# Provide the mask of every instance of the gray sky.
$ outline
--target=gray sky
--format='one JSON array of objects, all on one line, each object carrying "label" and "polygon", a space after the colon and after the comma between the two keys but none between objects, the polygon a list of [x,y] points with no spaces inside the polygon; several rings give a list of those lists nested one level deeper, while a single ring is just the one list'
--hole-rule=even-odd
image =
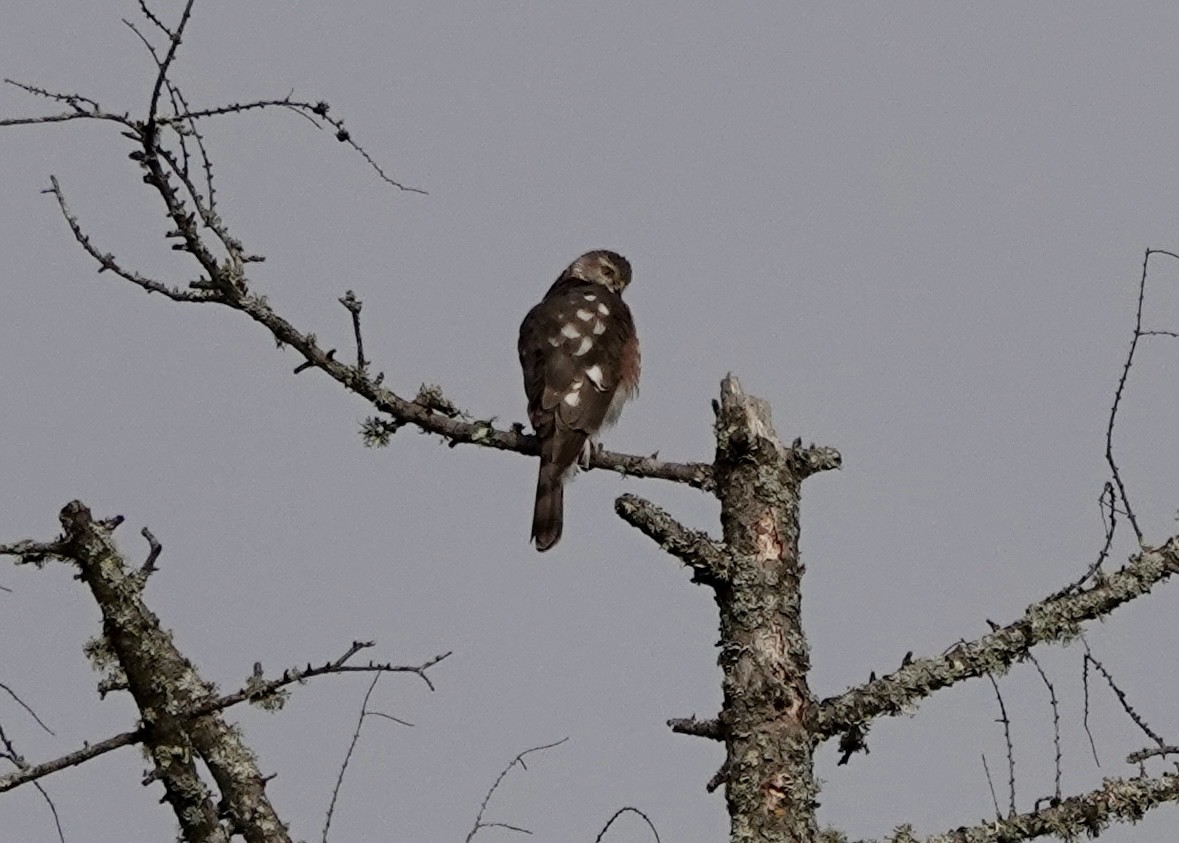
[{"label": "gray sky", "polygon": [[[435,381],[464,408],[505,423],[525,418],[514,347],[518,321],[570,259],[589,248],[616,248],[636,267],[629,298],[644,345],[643,394],[605,441],[611,448],[681,459],[711,458],[709,401],[728,370],[773,404],[778,433],[840,448],[845,470],[811,479],[804,489],[805,614],[820,697],[985,631],[1079,574],[1097,554],[1106,414],[1130,333],[1143,248],[1179,248],[1175,37],[1179,10],[1169,4],[812,4],[723,4],[336,3],[201,0],[175,71],[195,106],[286,95],[326,100],[378,162],[429,196],[395,193],[331,135],[281,111],[208,124],[224,216],[248,249],[268,256],[252,277],[279,312],[329,345],[350,346],[350,323],[335,299],[350,287],[365,301],[366,350],[402,395]],[[260,659],[268,670],[336,657],[354,639],[377,638],[376,658],[412,664],[452,648],[432,694],[410,677],[382,681],[375,705],[416,725],[368,722],[333,822],[333,840],[461,840],[495,774],[521,749],[570,737],[504,783],[486,818],[526,826],[541,840],[590,840],[619,806],[643,808],[668,842],[724,839],[724,797],[703,791],[723,756],[720,747],[668,732],[666,718],[716,712],[715,606],[676,564],[612,514],[612,498],[626,490],[650,497],[695,527],[717,531],[715,502],[686,489],[594,471],[569,489],[563,543],[541,558],[527,544],[535,463],[521,456],[446,446],[407,429],[384,450],[365,450],[357,433],[366,408],[320,374],[290,375],[298,360],[233,312],[172,303],[96,273],[42,190],[53,172],[94,240],[139,269],[183,283],[195,269],[165,246],[163,214],[111,127],[75,124],[0,132],[0,395],[0,541],[54,535],[58,508],[78,496],[102,515],[124,513],[123,546],[138,559],[146,524],[166,546],[146,598],[207,678],[233,690]],[[981,752],[1004,788],[1003,736],[989,682],[974,680],[872,729],[869,754],[837,769],[833,746],[820,752],[822,820],[857,836],[885,834],[903,820],[930,834],[992,815]],[[99,702],[81,644],[98,630],[96,607],[63,566],[1,571],[0,675],[57,731],[51,739],[2,699],[0,717],[30,760],[45,760],[133,726],[135,709],[123,695]],[[0,74],[94,97],[110,109],[142,110],[150,92],[151,62],[119,18],[136,15],[135,3],[5,1]],[[295,836],[315,839],[368,679],[324,678],[299,689],[281,715],[235,709]],[[1121,459],[1148,541],[1176,532],[1175,343],[1144,346],[1118,427]],[[145,762],[132,749],[47,779],[71,843],[171,839],[175,820],[138,781]],[[1094,631],[1089,640],[1157,731],[1176,739],[1176,594],[1167,586]],[[1102,768],[1094,767],[1081,726],[1081,649],[1042,653],[1062,702],[1066,794],[1135,772],[1120,759],[1144,745],[1102,689],[1091,704]],[[1052,791],[1051,714],[1035,671],[1023,666],[1001,681],[1013,719],[1020,810]],[[45,804],[29,787],[0,798],[5,839],[54,840]],[[1179,265],[1155,263],[1147,312],[1153,326],[1179,328]],[[1103,840],[1168,841],[1178,814],[1171,808]],[[46,106],[6,87],[0,114],[36,114]],[[609,839],[650,840],[631,817]]]}]

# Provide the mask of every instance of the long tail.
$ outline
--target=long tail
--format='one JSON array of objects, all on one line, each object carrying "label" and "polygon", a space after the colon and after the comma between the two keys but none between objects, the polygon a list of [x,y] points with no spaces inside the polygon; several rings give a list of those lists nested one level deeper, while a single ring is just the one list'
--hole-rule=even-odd
[{"label": "long tail", "polygon": [[539,470],[531,535],[538,551],[546,551],[555,545],[561,537],[563,524],[563,506],[564,472],[552,463],[542,460]]}]

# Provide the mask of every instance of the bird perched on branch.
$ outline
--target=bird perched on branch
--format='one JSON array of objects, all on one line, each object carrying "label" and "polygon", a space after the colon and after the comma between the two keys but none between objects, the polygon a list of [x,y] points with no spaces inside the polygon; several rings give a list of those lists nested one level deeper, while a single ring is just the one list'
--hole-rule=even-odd
[{"label": "bird perched on branch", "polygon": [[529,311],[520,328],[518,348],[528,403],[528,416],[540,442],[540,463],[531,535],[539,552],[555,546],[562,533],[564,480],[575,470],[579,457],[587,457],[600,429],[617,421],[624,403],[637,393],[640,368],[639,345],[631,313],[620,296],[631,280],[631,266],[625,258],[613,251],[595,250],[580,256],[565,269],[540,302]]}]

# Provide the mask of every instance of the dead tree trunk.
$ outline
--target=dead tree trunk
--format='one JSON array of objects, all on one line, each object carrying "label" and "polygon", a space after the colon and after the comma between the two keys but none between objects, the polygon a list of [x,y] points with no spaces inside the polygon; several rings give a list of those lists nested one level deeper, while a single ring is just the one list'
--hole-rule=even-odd
[{"label": "dead tree trunk", "polygon": [[803,474],[792,450],[783,446],[772,429],[768,404],[743,393],[735,378],[724,380],[716,426],[716,492],[721,501],[723,535],[730,554],[729,577],[713,587],[720,614],[720,665],[723,671],[724,702],[720,718],[728,749],[723,773],[734,841],[781,841],[785,843],[811,843],[817,834],[813,764],[815,742],[808,727],[816,703],[808,685],[809,649],[801,624],[801,577],[804,569],[799,558],[799,493]]},{"label": "dead tree trunk", "polygon": [[[186,840],[216,843],[238,834],[251,843],[289,843],[290,838],[266,796],[264,779],[251,752],[218,712],[193,719],[190,713],[216,698],[213,687],[201,679],[192,663],[176,649],[170,632],[162,628],[140,597],[152,564],[129,572],[110,535],[121,520],[96,521],[83,503],[74,500],[61,511],[63,537],[55,555],[74,561],[103,613],[103,634],[90,649],[114,672],[108,688],[124,688],[132,694],[140,712],[144,746],[154,765],[152,776],[160,780]],[[209,769],[222,796],[218,806],[197,770],[198,758]]]},{"label": "dead tree trunk", "polygon": [[815,815],[817,787],[813,776],[813,755],[819,741],[814,725],[818,705],[808,685],[809,652],[801,621],[801,579],[804,569],[799,557],[799,499],[802,480],[816,472],[839,467],[840,457],[834,449],[783,445],[773,428],[767,403],[744,392],[736,378],[729,376],[722,382],[720,402],[716,406],[716,451],[713,489],[722,504],[723,543],[687,529],[650,503],[629,494],[618,501],[618,513],[695,569],[694,581],[712,587],[720,616],[719,664],[723,672],[724,705],[716,721],[674,720],[670,725],[677,731],[724,741],[727,755],[720,771],[708,785],[710,791],[724,784],[731,821],[731,841],[747,843],[813,843],[818,833]]}]

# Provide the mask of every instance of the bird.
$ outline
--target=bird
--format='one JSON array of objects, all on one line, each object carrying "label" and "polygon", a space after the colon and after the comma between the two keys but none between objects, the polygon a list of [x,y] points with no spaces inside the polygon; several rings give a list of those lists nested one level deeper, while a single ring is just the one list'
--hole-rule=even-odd
[{"label": "bird", "polygon": [[562,535],[564,482],[576,469],[579,458],[587,459],[601,429],[616,422],[625,403],[637,394],[640,371],[640,349],[631,311],[620,296],[631,282],[632,268],[626,257],[609,250],[593,250],[578,257],[560,275],[541,300],[526,315],[519,329],[518,351],[527,399],[529,420],[539,440],[540,460],[531,533],[537,551],[546,551],[557,543]]}]

